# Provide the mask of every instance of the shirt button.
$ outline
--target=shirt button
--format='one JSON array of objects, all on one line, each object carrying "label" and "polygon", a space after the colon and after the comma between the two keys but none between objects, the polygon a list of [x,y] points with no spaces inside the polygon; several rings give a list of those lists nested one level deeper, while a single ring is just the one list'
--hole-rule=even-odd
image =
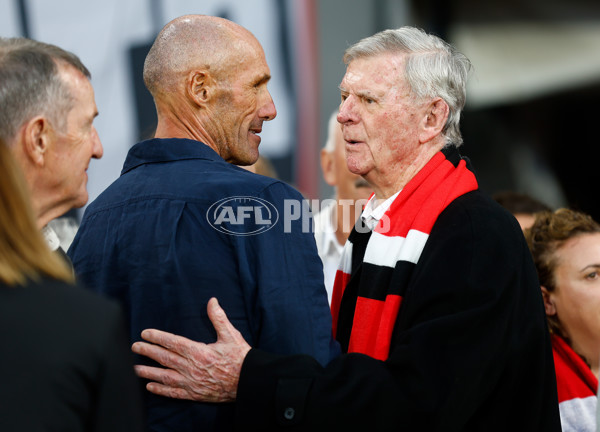
[{"label": "shirt button", "polygon": [[284,416],[287,420],[291,420],[293,419],[295,415],[295,411],[293,408],[289,407],[287,408],[286,408],[284,412]]}]

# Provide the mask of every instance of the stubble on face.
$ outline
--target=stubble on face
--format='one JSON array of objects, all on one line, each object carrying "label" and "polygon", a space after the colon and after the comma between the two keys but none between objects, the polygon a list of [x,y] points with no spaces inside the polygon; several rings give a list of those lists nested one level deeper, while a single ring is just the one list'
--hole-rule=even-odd
[{"label": "stubble on face", "polygon": [[266,85],[270,78],[270,73],[262,48],[252,35],[252,40],[242,45],[237,55],[230,56],[230,66],[227,70],[227,76],[221,87],[221,94],[216,111],[217,115],[214,121],[218,122],[222,131],[222,138],[218,144],[221,156],[227,161],[239,165],[250,165],[256,162],[259,156],[258,148],[261,140],[260,135],[264,119],[259,116],[263,96],[260,92],[266,92]]}]

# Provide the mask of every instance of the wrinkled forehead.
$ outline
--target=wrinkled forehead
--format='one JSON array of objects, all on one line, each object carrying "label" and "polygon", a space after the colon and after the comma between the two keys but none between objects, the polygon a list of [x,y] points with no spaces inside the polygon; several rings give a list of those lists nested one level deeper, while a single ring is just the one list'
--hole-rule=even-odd
[{"label": "wrinkled forehead", "polygon": [[253,56],[265,57],[264,49],[254,34],[247,29],[243,27],[235,25],[230,28],[230,32],[224,40],[227,44],[223,48],[235,55],[239,55],[243,53],[247,53]]},{"label": "wrinkled forehead", "polygon": [[261,51],[246,51],[230,58],[229,65],[224,68],[224,75],[228,77],[226,80],[231,80],[240,81],[246,84],[258,85],[263,82],[267,82],[271,79],[270,70],[263,52]]},{"label": "wrinkled forehead", "polygon": [[371,91],[379,93],[384,92],[388,90],[406,86],[406,82],[404,77],[405,65],[405,55],[390,53],[385,53],[373,56],[361,57],[352,60],[347,66],[344,76],[340,85],[341,92]]},{"label": "wrinkled forehead", "polygon": [[94,91],[90,80],[81,72],[72,66],[68,65],[59,65],[59,75],[65,86],[69,91],[73,97],[77,98],[86,99],[94,99]]},{"label": "wrinkled forehead", "polygon": [[243,28],[240,28],[230,34],[222,48],[219,56],[218,51],[214,57],[221,57],[221,62],[238,66],[241,65],[252,64],[255,66],[267,66],[266,57],[263,47],[253,34]]},{"label": "wrinkled forehead", "polygon": [[90,80],[78,70],[70,66],[61,66],[59,69],[60,76],[68,92],[71,103],[70,106],[69,116],[73,115],[87,117],[95,117],[97,113],[94,90]]}]

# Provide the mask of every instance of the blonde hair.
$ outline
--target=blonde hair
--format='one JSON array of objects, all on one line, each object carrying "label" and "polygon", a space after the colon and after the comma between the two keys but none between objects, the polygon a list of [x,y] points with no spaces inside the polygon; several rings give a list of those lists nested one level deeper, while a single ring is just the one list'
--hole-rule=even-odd
[{"label": "blonde hair", "polygon": [[36,224],[24,179],[8,147],[0,140],[0,196],[0,281],[8,285],[24,285],[28,279],[37,280],[44,276],[69,282],[74,282],[73,272],[59,256],[50,251]]}]

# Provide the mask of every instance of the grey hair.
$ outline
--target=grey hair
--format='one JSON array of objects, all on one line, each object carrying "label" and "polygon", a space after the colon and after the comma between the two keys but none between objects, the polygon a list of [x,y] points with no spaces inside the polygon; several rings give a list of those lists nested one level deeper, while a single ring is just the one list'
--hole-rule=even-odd
[{"label": "grey hair", "polygon": [[91,74],[76,55],[53,45],[25,38],[0,38],[0,136],[8,145],[12,142],[18,130],[23,124],[36,115],[43,114],[53,123],[58,130],[65,130],[67,115],[73,105],[73,99],[68,84],[61,79],[59,66],[69,65],[80,71],[86,78],[91,79]]},{"label": "grey hair", "polygon": [[385,30],[363,39],[351,46],[345,51],[343,59],[346,65],[358,58],[372,57],[386,53],[407,54],[405,65],[404,76],[414,96],[418,99],[440,97],[445,101],[449,108],[449,116],[442,132],[447,146],[459,147],[463,141],[460,130],[460,117],[466,101],[466,88],[468,76],[472,66],[468,58],[453,47],[435,35],[429,34],[418,28],[406,26],[396,29]]},{"label": "grey hair", "polygon": [[337,120],[338,111],[336,109],[330,116],[328,122],[328,128],[327,139],[323,148],[326,152],[331,153],[335,151],[335,136],[336,128],[341,127]]}]

